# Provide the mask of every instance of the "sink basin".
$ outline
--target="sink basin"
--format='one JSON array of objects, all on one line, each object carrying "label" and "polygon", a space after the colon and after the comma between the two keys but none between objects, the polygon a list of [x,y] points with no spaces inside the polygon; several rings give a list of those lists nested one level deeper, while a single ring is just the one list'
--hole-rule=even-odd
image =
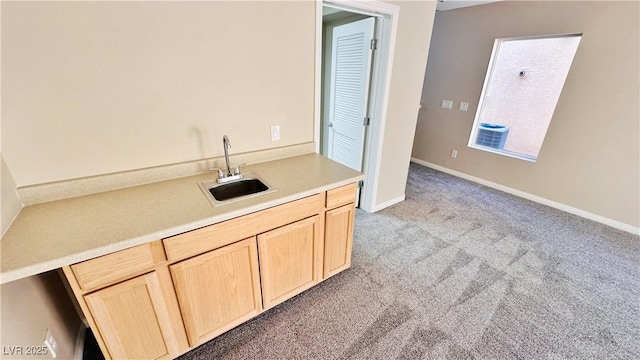
[{"label": "sink basin", "polygon": [[210,192],[216,200],[221,201],[229,200],[237,197],[249,195],[265,191],[269,189],[260,179],[242,179],[234,182],[222,184],[209,189]]},{"label": "sink basin", "polygon": [[246,173],[242,179],[235,180],[223,183],[218,183],[215,179],[202,182],[199,185],[205,195],[214,206],[220,205],[249,198],[276,191],[276,189],[272,188],[263,180],[253,173]]}]

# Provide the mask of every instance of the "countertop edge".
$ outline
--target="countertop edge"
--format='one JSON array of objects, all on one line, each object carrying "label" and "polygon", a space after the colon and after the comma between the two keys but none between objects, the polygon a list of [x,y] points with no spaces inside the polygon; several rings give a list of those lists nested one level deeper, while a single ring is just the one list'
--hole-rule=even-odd
[{"label": "countertop edge", "polygon": [[158,240],[238,217],[297,200],[320,193],[364,179],[364,173],[356,176],[349,177],[323,186],[310,189],[273,200],[259,203],[248,207],[185,224],[168,228],[141,236],[125,239],[115,243],[51,260],[6,271],[0,272],[0,284],[6,283],[42,273],[118,251],[153,241]]}]

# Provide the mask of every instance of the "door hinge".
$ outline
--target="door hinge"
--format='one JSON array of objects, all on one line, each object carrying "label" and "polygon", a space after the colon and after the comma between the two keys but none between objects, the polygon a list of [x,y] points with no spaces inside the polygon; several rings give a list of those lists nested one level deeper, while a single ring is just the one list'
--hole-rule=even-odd
[{"label": "door hinge", "polygon": [[362,180],[361,179],[358,183],[358,187],[361,188],[364,186],[364,181]]},{"label": "door hinge", "polygon": [[365,126],[369,126],[370,124],[370,119],[369,117],[365,117],[363,120],[363,125]]},{"label": "door hinge", "polygon": [[377,39],[371,39],[370,45],[370,49],[373,50],[377,49]]}]

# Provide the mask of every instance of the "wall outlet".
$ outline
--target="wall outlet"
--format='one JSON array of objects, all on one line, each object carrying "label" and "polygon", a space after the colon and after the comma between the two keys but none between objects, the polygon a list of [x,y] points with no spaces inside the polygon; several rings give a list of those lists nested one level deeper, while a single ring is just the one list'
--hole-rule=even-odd
[{"label": "wall outlet", "polygon": [[53,358],[55,359],[57,355],[56,356],[57,348],[57,342],[55,338],[53,336],[50,329],[47,329],[45,337],[44,342]]},{"label": "wall outlet", "polygon": [[453,101],[449,100],[442,100],[441,104],[441,108],[446,109],[452,109],[453,103]]},{"label": "wall outlet", "polygon": [[451,151],[451,157],[453,158],[457,158],[457,152],[458,154],[457,149],[456,151],[455,149]]},{"label": "wall outlet", "polygon": [[271,140],[274,141],[279,141],[280,139],[280,129],[279,125],[275,125],[271,126]]},{"label": "wall outlet", "polygon": [[460,102],[458,110],[461,111],[466,111],[464,112],[468,111],[468,109],[469,103],[467,102]]}]

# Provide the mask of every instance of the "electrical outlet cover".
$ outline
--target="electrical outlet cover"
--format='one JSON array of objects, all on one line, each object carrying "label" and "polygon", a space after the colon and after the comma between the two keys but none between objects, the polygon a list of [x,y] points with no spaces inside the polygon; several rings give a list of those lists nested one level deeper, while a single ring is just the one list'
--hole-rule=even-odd
[{"label": "electrical outlet cover", "polygon": [[271,126],[271,137],[272,141],[276,141],[280,140],[280,129],[279,125],[273,125],[275,126]]},{"label": "electrical outlet cover", "polygon": [[57,356],[56,351],[57,353],[57,342],[55,338],[53,336],[50,330],[51,329],[47,329],[44,342],[52,356],[55,359]]}]

